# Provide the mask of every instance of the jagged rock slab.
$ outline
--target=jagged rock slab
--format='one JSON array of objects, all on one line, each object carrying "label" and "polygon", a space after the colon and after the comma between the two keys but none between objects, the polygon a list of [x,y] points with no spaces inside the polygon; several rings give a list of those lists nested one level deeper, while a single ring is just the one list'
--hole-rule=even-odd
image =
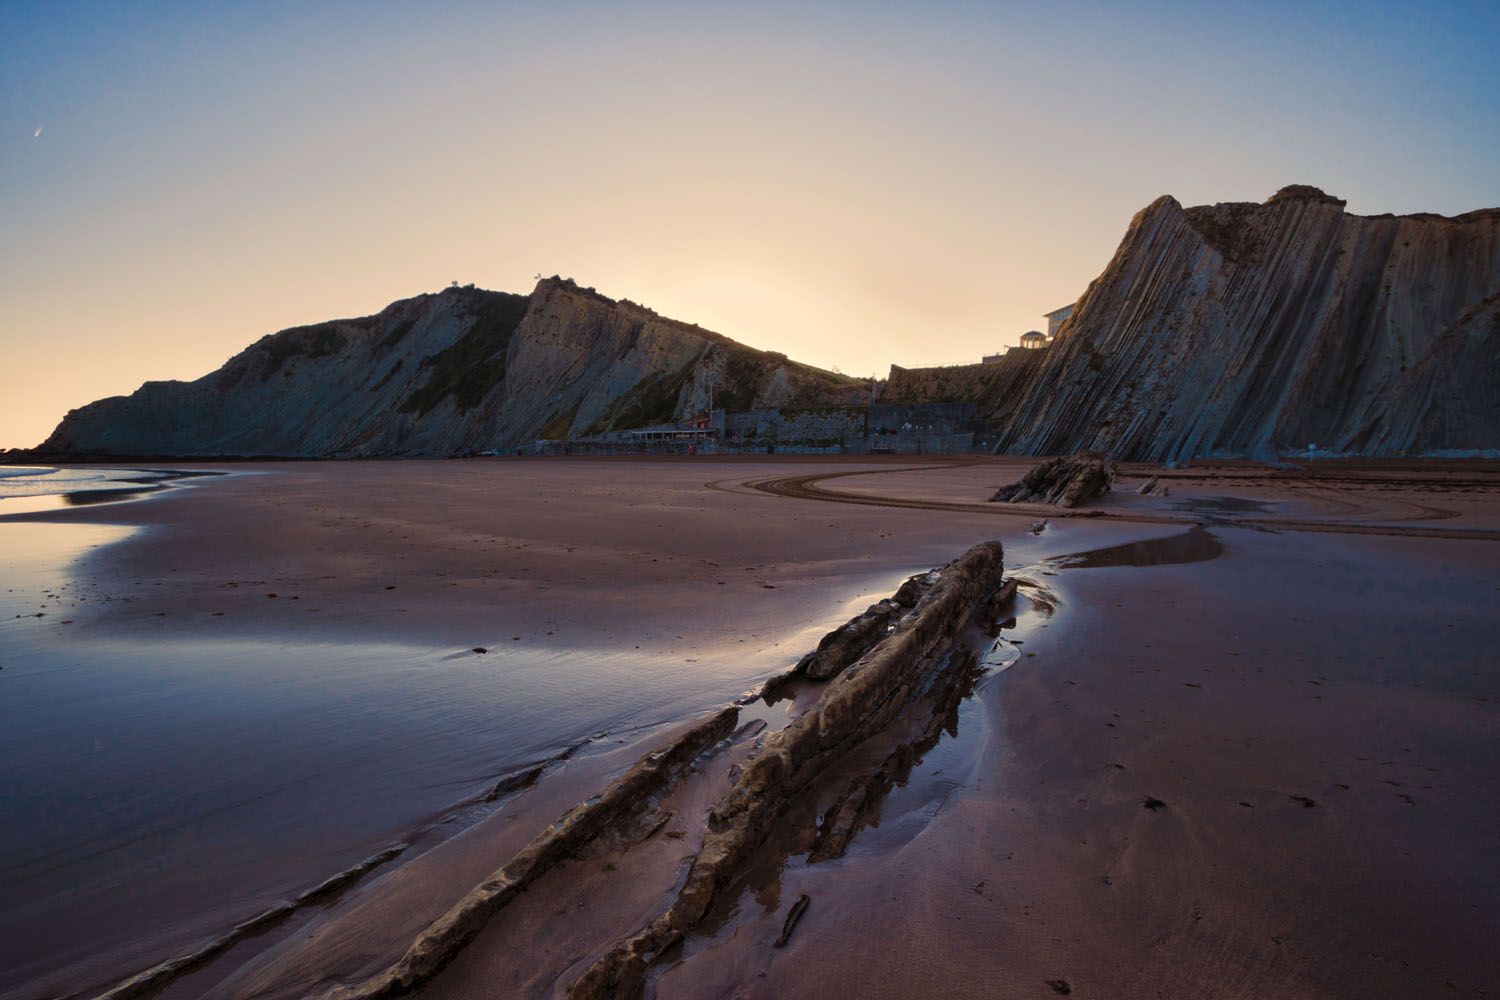
[{"label": "jagged rock slab", "polygon": [[921,683],[939,658],[955,668],[950,652],[958,629],[1002,587],[1003,547],[997,540],[974,546],[957,560],[940,569],[916,604],[881,641],[831,680],[816,705],[768,738],[710,814],[708,832],[674,902],[647,926],[604,955],[567,988],[570,1000],[615,1000],[638,996],[649,963],[700,923],[717,895],[735,878],[746,859],[765,840],[792,800],[860,741],[890,725],[920,693]]},{"label": "jagged rock slab", "polygon": [[[893,757],[859,785],[870,789],[859,801],[869,805],[820,833],[821,859],[836,857],[905,759],[934,739],[975,676],[973,650],[960,648],[960,630],[977,615],[992,621],[1000,604],[1014,598],[1016,582],[1004,580],[1003,546],[994,540],[976,545],[945,567],[908,579],[888,603],[903,613],[881,638],[857,652],[841,646],[855,661],[844,665],[810,709],[759,743],[709,814],[707,833],[669,909],[642,931],[606,954],[568,987],[570,997],[634,996],[648,959],[692,928],[751,851],[765,839],[794,796],[867,738],[899,729],[898,719],[912,731],[898,737]],[[597,795],[571,809],[416,936],[401,957],[373,975],[355,983],[329,983],[323,1000],[375,1000],[408,994],[439,972],[482,928],[485,922],[548,872],[622,830],[658,830],[663,791],[688,778],[703,755],[719,752],[734,733],[740,710],[731,705],[683,732],[664,747],[645,756]],[[921,703],[929,709],[908,711]]]},{"label": "jagged rock slab", "polygon": [[37,453],[55,456],[197,456],[357,457],[460,454],[507,449],[542,438],[559,439],[686,418],[713,405],[732,408],[833,405],[864,402],[864,383],[753,349],[689,324],[670,320],[634,303],[612,300],[562,278],[541,280],[530,297],[463,287],[396,302],[377,315],[287,330],[261,339],[215,372],[193,382],[149,382],[131,396],[104,399],[69,413]]},{"label": "jagged rock slab", "polygon": [[[808,864],[822,863],[842,856],[858,829],[877,822],[883,801],[894,785],[905,782],[914,766],[938,741],[945,728],[956,726],[957,705],[972,692],[973,685],[982,671],[974,650],[960,647],[953,651],[945,668],[937,673],[924,695],[930,705],[926,717],[906,738],[899,740],[877,769],[853,777],[844,791],[824,810],[815,839],[807,854]],[[1003,583],[990,599],[990,611],[997,613],[1013,603],[1019,582],[1012,578]]]},{"label": "jagged rock slab", "polygon": [[937,579],[937,573],[915,575],[906,581],[894,596],[877,602],[842,626],[826,634],[816,649],[803,657],[789,673],[788,677],[804,676],[811,680],[828,681],[860,658],[895,627],[895,623],[915,605]]},{"label": "jagged rock slab", "polygon": [[991,498],[991,502],[1024,503],[1046,503],[1068,508],[1109,493],[1116,476],[1115,465],[1094,452],[1081,452],[1071,457],[1058,457],[1041,463],[1027,472],[1023,478],[999,489]]},{"label": "jagged rock slab", "polygon": [[403,995],[430,978],[479,933],[485,922],[543,875],[579,854],[590,842],[605,836],[635,813],[650,809],[661,791],[679,778],[695,758],[731,733],[739,716],[737,707],[725,708],[677,737],[670,744],[647,755],[598,795],[566,812],[511,859],[419,934],[400,959],[371,977],[355,984],[331,986],[323,995],[324,1000],[375,1000]]}]

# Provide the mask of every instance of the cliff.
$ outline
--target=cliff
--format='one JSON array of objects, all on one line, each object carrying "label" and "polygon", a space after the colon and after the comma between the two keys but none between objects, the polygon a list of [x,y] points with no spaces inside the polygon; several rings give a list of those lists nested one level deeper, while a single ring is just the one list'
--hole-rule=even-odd
[{"label": "cliff", "polygon": [[[1356,216],[1319,189],[1293,185],[1263,203],[1228,203],[1188,208],[1165,196],[1135,215],[1116,254],[1044,350],[1012,351],[995,364],[892,370],[881,404],[972,404],[976,427],[1000,452],[1043,455],[1092,450],[1123,460],[1171,461],[1211,455],[1269,457],[1308,449],[1365,456],[1500,448],[1500,208],[1460,215]],[[131,396],[103,400],[69,413],[36,456],[370,456],[462,454],[667,422],[716,406],[733,411],[865,404],[865,383],[805,366],[552,277],[527,297],[460,287],[395,303],[375,316],[298,328],[268,336],[197,382],[150,382]]]},{"label": "cliff", "polygon": [[460,287],[396,302],[374,316],[290,329],[263,338],[210,374],[192,382],[150,382],[128,397],[107,398],[70,412],[37,453],[58,456],[345,456],[452,455],[512,447],[541,438],[561,439],[685,418],[713,405],[728,408],[834,405],[864,401],[864,383],[758,351],[690,324],[673,321],[629,301],[615,301],[556,277],[541,281],[529,297]]},{"label": "cliff", "polygon": [[996,425],[1006,425],[1013,417],[1022,392],[1036,373],[1044,357],[1044,351],[1014,349],[993,363],[908,369],[893,365],[880,399],[885,404],[973,403],[982,419]]},{"label": "cliff", "polygon": [[1432,215],[1362,217],[1345,212],[1343,202],[1309,186],[1284,188],[1264,204],[1231,203],[1185,209],[1172,197],[1159,198],[1135,217],[1109,266],[1090,286],[1050,346],[1017,386],[1001,420],[998,452],[1059,455],[1087,448],[1128,460],[1165,461],[1217,454],[1266,457],[1306,449],[1373,455],[1500,446],[1500,209],[1448,218]]}]

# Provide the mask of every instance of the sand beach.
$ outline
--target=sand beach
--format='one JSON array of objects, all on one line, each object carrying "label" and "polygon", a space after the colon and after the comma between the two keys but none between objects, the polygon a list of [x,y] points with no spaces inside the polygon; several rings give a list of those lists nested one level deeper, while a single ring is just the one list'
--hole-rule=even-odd
[{"label": "sand beach", "polygon": [[[821,791],[764,846],[694,934],[649,969],[651,996],[1226,996],[1480,996],[1500,988],[1493,958],[1500,828],[1500,617],[1500,470],[1482,463],[1323,463],[1306,470],[1211,464],[1180,470],[1136,468],[1097,506],[1075,512],[984,503],[1029,461],[783,458],[260,463],[184,469],[215,472],[130,501],[0,512],[0,540],[14,539],[3,635],[11,866],[0,992],[17,997],[100,993],[142,971],[221,942],[205,959],[152,981],[159,996],[306,996],[362,982],[569,808],[592,797],[650,751],[788,668],[826,632],[917,574],[993,538],[1022,590],[967,694],[835,860],[808,861]],[[677,892],[712,807],[754,746],[748,731],[668,791],[672,820],[549,870],[418,989],[423,996],[561,995],[598,956],[645,924]],[[806,690],[791,700],[742,707],[744,729],[785,725],[817,699]],[[182,780],[170,804],[114,773],[148,766]],[[17,724],[57,691],[72,691],[77,711]],[[260,746],[225,790],[216,752]],[[773,947],[801,896],[809,899],[785,947]],[[1131,492],[1148,473],[1170,485],[1166,497]],[[283,906],[250,934],[232,928]],[[83,692],[102,683],[111,699],[89,703]]]}]

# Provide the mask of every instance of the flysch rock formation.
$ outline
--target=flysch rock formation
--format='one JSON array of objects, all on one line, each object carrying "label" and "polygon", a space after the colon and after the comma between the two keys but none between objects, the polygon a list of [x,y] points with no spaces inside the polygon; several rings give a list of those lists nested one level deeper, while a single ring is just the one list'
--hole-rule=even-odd
[{"label": "flysch rock formation", "polygon": [[1056,457],[1043,462],[1032,468],[1020,479],[1002,487],[990,498],[992,502],[1019,503],[1046,503],[1069,508],[1104,495],[1110,491],[1117,475],[1116,466],[1095,452],[1081,452],[1070,457]]},{"label": "flysch rock formation", "polygon": [[891,404],[971,403],[988,422],[1004,427],[1013,417],[1016,405],[1029,381],[1034,377],[1044,358],[1042,350],[1010,350],[997,361],[985,364],[953,365],[934,368],[905,368],[893,365],[880,395],[880,402]]},{"label": "flysch rock formation", "polygon": [[[934,689],[944,689],[973,664],[971,659],[953,655],[959,628],[982,608],[993,610],[998,600],[1009,600],[1015,589],[1003,584],[1003,547],[997,540],[978,544],[933,575],[914,607],[897,621],[893,629],[855,661],[837,671],[814,706],[765,740],[709,814],[707,834],[672,903],[649,923],[602,956],[568,987],[568,1000],[624,1000],[639,996],[648,967],[698,926],[718,896],[732,883],[753,851],[765,843],[794,800],[860,742],[891,726],[904,711]],[[820,839],[846,840],[839,815],[848,799],[880,783],[879,771],[847,789],[831,810]],[[842,846],[821,850],[815,843],[813,851],[825,857],[839,856]]]},{"label": "flysch rock formation", "polygon": [[1465,311],[1455,323],[1446,328],[1394,398],[1391,414],[1370,442],[1370,450],[1384,453],[1419,449],[1457,451],[1500,448],[1500,306],[1500,294],[1495,294]]},{"label": "flysch rock formation", "polygon": [[1265,203],[1230,203],[1188,208],[1164,196],[1136,215],[1114,257],[1044,350],[1012,350],[997,363],[929,369],[893,368],[882,399],[913,403],[970,401],[998,433],[997,453],[1059,456],[1090,449],[1120,460],[1173,461],[1213,455],[1265,458],[1299,452],[1387,455],[1500,449],[1500,208],[1449,218],[1435,215],[1357,216],[1316,187],[1285,187]]},{"label": "flysch rock formation", "polygon": [[[1048,455],[1094,450],[1118,460],[1169,462],[1214,455],[1261,458],[1308,452],[1381,456],[1500,449],[1500,208],[1459,215],[1357,216],[1317,188],[1292,185],[1265,202],[1186,207],[1162,197],[1134,217],[1119,249],[1044,350],[1013,350],[996,363],[928,369],[893,368],[879,400],[888,404],[970,403],[998,453]],[[527,297],[462,287],[398,302],[374,316],[292,329],[262,339],[215,372],[193,382],[149,382],[131,396],[102,400],[71,412],[31,458],[459,455],[679,420],[714,406],[731,411],[860,405],[869,399],[864,382],[808,367],[552,277]]]},{"label": "flysch rock formation", "polygon": [[1500,208],[1450,218],[1428,215],[1366,217],[1348,214],[1342,201],[1311,187],[1294,185],[1261,204],[1229,203],[1185,209],[1172,197],[1159,198],[1135,217],[1109,266],[1088,288],[1016,401],[996,450],[1009,454],[1064,454],[1087,448],[1127,460],[1168,461],[1218,454],[1267,458],[1312,447],[1324,452],[1382,455],[1500,447],[1495,401],[1500,378],[1500,335],[1495,298],[1500,291]]},{"label": "flysch rock formation", "polygon": [[780,354],[762,352],[627,301],[614,301],[563,278],[542,279],[529,297],[464,287],[399,301],[373,316],[292,329],[264,337],[212,373],[192,382],[149,382],[132,395],[101,400],[70,412],[36,454],[57,456],[208,457],[224,456],[347,457],[465,454],[510,448],[539,439],[564,439],[682,419],[715,407],[738,409],[854,404],[866,401],[867,383],[792,362]]},{"label": "flysch rock formation", "polygon": [[[1005,578],[1003,544],[987,540],[946,565],[909,579],[888,602],[900,611],[876,638],[840,641],[860,619],[832,633],[818,646],[825,654],[818,679],[803,675],[821,688],[815,701],[778,731],[762,732],[763,722],[736,730],[740,708],[727,706],[651,752],[599,793],[564,814],[417,935],[399,958],[358,982],[343,982],[331,971],[322,1000],[380,1000],[409,994],[437,974],[478,935],[484,924],[547,874],[623,828],[625,849],[661,829],[663,793],[676,783],[704,779],[696,764],[742,739],[753,740],[705,817],[700,846],[678,884],[664,889],[667,907],[625,940],[600,943],[604,949],[588,967],[570,969],[567,995],[574,1000],[638,997],[647,967],[699,924],[717,897],[741,875],[751,855],[783,825],[799,795],[828,800],[816,830],[803,830],[813,862],[837,859],[858,830],[878,816],[878,803],[902,769],[934,743],[981,670],[963,632],[974,623],[992,631],[1016,595],[1017,581]],[[861,766],[858,750],[875,745],[890,752],[872,768]],[[121,986],[150,981],[156,989],[164,980],[153,970]]]}]

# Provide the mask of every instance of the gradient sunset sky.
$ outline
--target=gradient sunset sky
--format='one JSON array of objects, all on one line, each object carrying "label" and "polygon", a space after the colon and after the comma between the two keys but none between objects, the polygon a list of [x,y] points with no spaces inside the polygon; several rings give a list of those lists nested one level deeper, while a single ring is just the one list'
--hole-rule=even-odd
[{"label": "gradient sunset sky", "polygon": [[68,409],[155,379],[201,377],[262,334],[293,325],[376,312],[390,301],[458,282],[521,292],[553,272],[795,359],[865,375],[904,365],[977,361],[1076,298],[1106,264],[1133,213],[1165,192],[1187,203],[1264,199],[1286,183],[1312,183],[1349,200],[1351,212],[1461,212],[1500,204],[1500,3],[607,4],[303,3],[3,3],[0,29],[0,447],[38,444]]}]

